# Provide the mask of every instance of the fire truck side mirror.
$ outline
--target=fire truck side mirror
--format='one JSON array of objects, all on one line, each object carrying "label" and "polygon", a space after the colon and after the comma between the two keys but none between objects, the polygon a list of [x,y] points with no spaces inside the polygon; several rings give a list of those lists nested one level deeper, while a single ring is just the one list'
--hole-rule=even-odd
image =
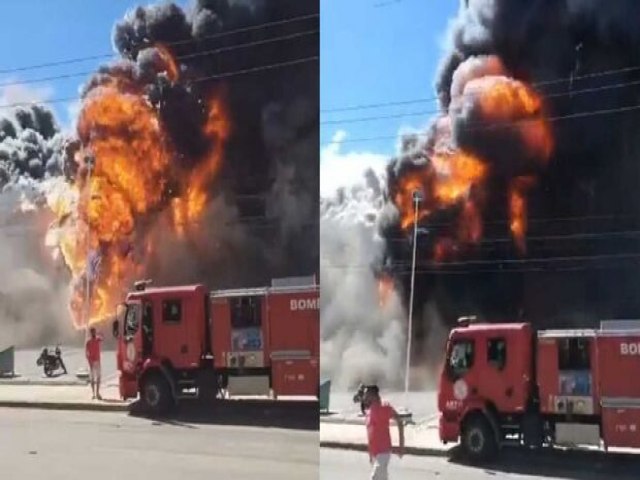
[{"label": "fire truck side mirror", "polygon": [[119,336],[119,321],[115,319],[112,325],[112,331],[113,337],[117,339]]}]

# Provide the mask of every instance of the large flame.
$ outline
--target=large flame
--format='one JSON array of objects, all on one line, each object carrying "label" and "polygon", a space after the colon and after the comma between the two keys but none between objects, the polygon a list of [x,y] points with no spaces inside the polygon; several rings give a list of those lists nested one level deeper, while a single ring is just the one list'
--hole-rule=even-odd
[{"label": "large flame", "polygon": [[[452,127],[456,115],[461,114],[463,106],[468,102],[474,112],[480,134],[489,136],[505,127],[518,137],[525,150],[524,154],[517,152],[519,156],[529,158],[540,166],[546,165],[552,153],[553,140],[549,123],[544,115],[542,101],[534,89],[523,82],[503,76],[489,75],[477,78],[467,78],[462,90],[464,97],[454,98],[449,115],[444,115],[437,120],[431,142],[423,148],[424,163],[405,170],[394,185],[393,200],[399,212],[401,228],[407,230],[413,226],[416,218],[421,221],[442,210],[457,208],[457,226],[445,231],[434,242],[432,257],[438,262],[457,253],[466,245],[479,243],[482,236],[483,200],[489,178],[493,173],[492,158],[485,158],[456,147],[453,140]],[[509,203],[511,233],[520,251],[524,253],[527,222],[527,192],[535,185],[535,176],[531,174],[522,174],[510,180]],[[415,197],[416,191],[422,196],[415,212]]]},{"label": "large flame", "polygon": [[[109,81],[90,91],[84,100],[77,127],[82,147],[76,157],[79,167],[74,183],[68,187],[67,194],[50,198],[49,203],[57,217],[57,245],[72,276],[72,295],[70,306],[74,326],[79,329],[110,317],[135,278],[144,273],[146,260],[153,247],[146,233],[153,218],[169,208],[176,234],[183,236],[188,225],[196,223],[208,202],[208,188],[220,167],[224,145],[229,129],[221,98],[213,96],[207,104],[208,117],[203,129],[212,147],[191,171],[178,168],[177,156],[157,112],[143,93],[125,79],[115,76]],[[164,47],[157,47],[171,81],[178,80],[178,68],[169,50]],[[91,299],[89,307],[86,301],[88,293]]]}]

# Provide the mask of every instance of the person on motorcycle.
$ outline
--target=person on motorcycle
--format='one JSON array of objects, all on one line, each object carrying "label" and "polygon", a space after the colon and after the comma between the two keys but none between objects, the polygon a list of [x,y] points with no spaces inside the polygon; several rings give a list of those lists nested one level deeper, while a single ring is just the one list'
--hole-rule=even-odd
[{"label": "person on motorcycle", "polygon": [[68,374],[65,363],[64,362],[62,358],[62,355],[61,350],[59,346],[56,346],[55,352],[55,356],[56,356],[60,366],[63,370],[64,375]]}]

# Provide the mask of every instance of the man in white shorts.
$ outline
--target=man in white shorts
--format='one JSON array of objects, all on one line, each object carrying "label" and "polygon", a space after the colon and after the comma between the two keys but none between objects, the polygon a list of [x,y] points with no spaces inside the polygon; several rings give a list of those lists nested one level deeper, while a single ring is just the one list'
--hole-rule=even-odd
[{"label": "man in white shorts", "polygon": [[93,326],[90,330],[90,335],[85,344],[85,352],[89,367],[89,371],[92,394],[92,398],[95,399],[101,400],[102,398],[100,394],[101,368],[101,363],[100,361],[101,357],[100,344],[102,340],[102,337],[97,335],[96,330]]}]

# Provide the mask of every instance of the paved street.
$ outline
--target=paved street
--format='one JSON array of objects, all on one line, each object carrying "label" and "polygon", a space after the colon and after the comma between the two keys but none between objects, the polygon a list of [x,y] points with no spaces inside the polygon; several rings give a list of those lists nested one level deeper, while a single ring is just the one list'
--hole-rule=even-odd
[{"label": "paved street", "polygon": [[318,431],[214,425],[205,423],[189,423],[177,420],[161,422],[132,417],[121,413],[71,412],[37,410],[0,409],[0,466],[3,478],[22,480],[44,477],[48,480],[66,480],[88,477],[97,480],[131,478],[163,480],[185,478],[192,480],[218,478],[241,479],[316,480],[318,473]]},{"label": "paved street", "polygon": [[[450,480],[530,480],[535,479],[556,480],[632,480],[640,479],[640,458],[612,454],[608,456],[601,454],[568,453],[554,454],[534,454],[521,451],[510,451],[508,459],[490,467],[481,468],[466,466],[446,458],[406,456],[400,459],[396,456],[392,458],[389,471],[391,479],[406,480],[425,480],[429,479]],[[320,480],[332,480],[341,478],[356,479],[367,479],[369,472],[368,456],[362,452],[326,449],[322,448],[320,452]]]}]

